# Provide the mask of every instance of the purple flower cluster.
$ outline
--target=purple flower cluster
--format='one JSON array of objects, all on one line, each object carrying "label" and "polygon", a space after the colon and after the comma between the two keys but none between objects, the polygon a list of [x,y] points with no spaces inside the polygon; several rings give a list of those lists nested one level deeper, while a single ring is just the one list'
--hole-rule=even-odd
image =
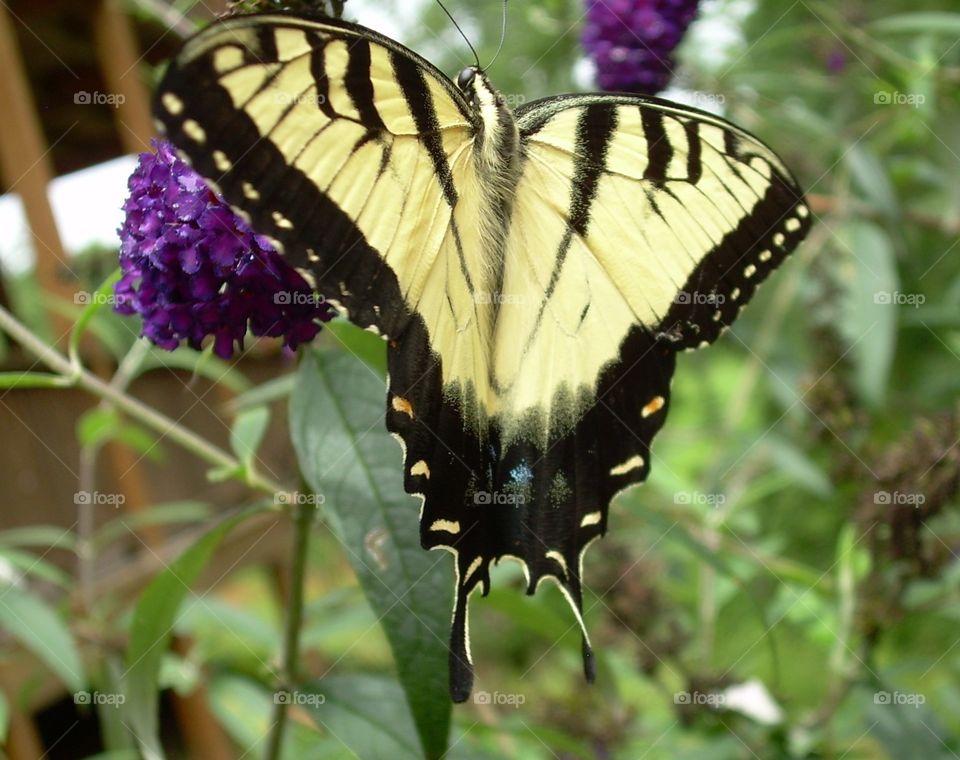
[{"label": "purple flower cluster", "polygon": [[201,177],[177,157],[170,143],[154,141],[155,153],[141,153],[137,168],[129,180],[130,195],[124,205],[125,219],[119,233],[121,241],[120,261],[122,276],[115,288],[117,312],[142,316],[142,334],[158,346],[172,351],[183,341],[198,350],[206,336],[212,336],[215,354],[229,359],[236,349],[242,350],[247,328],[256,336],[283,337],[284,345],[292,348],[311,340],[334,314],[297,271],[288,265],[265,237],[257,234],[220,198],[210,190]]},{"label": "purple flower cluster", "polygon": [[621,91],[652,95],[664,89],[672,76],[674,63],[672,54],[697,12],[698,0],[587,0],[587,15],[582,44],[597,66],[599,87],[609,91]]}]

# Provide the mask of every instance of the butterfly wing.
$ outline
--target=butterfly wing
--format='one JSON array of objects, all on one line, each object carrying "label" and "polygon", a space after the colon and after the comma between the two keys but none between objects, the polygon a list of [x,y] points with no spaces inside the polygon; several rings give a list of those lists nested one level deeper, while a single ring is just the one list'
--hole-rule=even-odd
[{"label": "butterfly wing", "polygon": [[[513,211],[493,347],[493,383],[501,397],[493,420],[500,446],[495,488],[523,492],[524,500],[510,517],[487,528],[481,552],[517,555],[527,565],[530,594],[544,577],[554,578],[567,594],[580,620],[582,555],[587,544],[605,531],[609,501],[618,491],[646,479],[651,467],[651,441],[665,420],[676,350],[710,343],[730,324],[761,282],[805,236],[810,217],[796,183],[776,155],[752,136],[715,116],[662,101],[629,96],[588,95],[547,99],[522,108],[517,114],[524,154],[524,168]],[[589,674],[589,648],[584,629],[584,650]]]},{"label": "butterfly wing", "polygon": [[[193,165],[257,231],[272,238],[290,263],[355,323],[387,336],[389,381],[386,423],[404,447],[405,490],[425,497],[421,521],[424,547],[451,547],[462,527],[439,514],[458,513],[470,506],[487,470],[486,407],[490,336],[489,305],[475,295],[483,286],[481,201],[470,191],[481,183],[472,154],[476,120],[459,91],[427,61],[374,31],[343,22],[270,14],[227,18],[187,42],[168,70],[156,94],[155,111],[164,131]],[[465,622],[454,629],[453,671],[460,672],[466,659]],[[455,695],[464,700],[470,689],[459,676]]]},{"label": "butterfly wing", "polygon": [[394,42],[362,27],[331,20],[312,20],[286,15],[253,15],[224,19],[187,42],[167,71],[156,95],[155,111],[164,131],[194,166],[261,233],[273,238],[291,263],[305,271],[321,293],[347,310],[353,321],[392,336],[402,333],[412,304],[427,290],[433,266],[447,244],[456,197],[450,159],[468,148],[475,125],[463,97],[430,64]]}]

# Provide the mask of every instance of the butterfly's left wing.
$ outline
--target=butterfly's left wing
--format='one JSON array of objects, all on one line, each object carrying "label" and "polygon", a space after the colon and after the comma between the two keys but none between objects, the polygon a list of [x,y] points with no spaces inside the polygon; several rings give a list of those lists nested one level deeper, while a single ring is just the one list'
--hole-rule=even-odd
[{"label": "butterfly's left wing", "polygon": [[[501,446],[494,480],[498,489],[523,497],[508,517],[499,522],[483,550],[520,557],[527,567],[531,594],[543,577],[556,578],[580,617],[582,556],[587,543],[605,532],[609,502],[618,491],[645,480],[651,468],[651,440],[665,421],[676,351],[711,342],[730,324],[761,282],[803,238],[809,226],[809,212],[795,181],[775,154],[755,138],[716,116],[663,101],[619,94],[557,97],[523,107],[517,114],[523,148],[523,169],[512,214],[493,347],[493,383],[501,399],[494,418]],[[584,630],[585,655],[589,672],[589,648]]]}]

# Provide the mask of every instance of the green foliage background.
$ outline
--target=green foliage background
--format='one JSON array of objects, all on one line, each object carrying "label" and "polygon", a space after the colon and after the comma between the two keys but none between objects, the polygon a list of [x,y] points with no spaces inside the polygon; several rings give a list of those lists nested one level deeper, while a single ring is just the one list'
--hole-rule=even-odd
[{"label": "green foliage background", "polygon": [[[587,689],[580,673],[578,633],[560,592],[550,586],[526,598],[518,567],[509,562],[496,570],[491,595],[474,599],[471,618],[479,700],[451,711],[445,695],[445,634],[453,572],[449,557],[418,550],[415,500],[401,494],[398,451],[375,421],[382,404],[382,345],[347,325],[332,327],[320,349],[303,352],[297,380],[253,389],[240,378],[241,410],[290,394],[291,430],[306,483],[328,495],[312,537],[303,640],[303,692],[325,697],[289,726],[286,757],[702,758],[950,758],[960,753],[960,514],[960,407],[960,43],[960,16],[952,2],[783,2],[720,0],[708,4],[680,49],[675,94],[700,107],[715,107],[775,147],[809,192],[817,222],[808,240],[762,290],[731,331],[712,348],[680,357],[670,418],[656,442],[652,477],[612,504],[609,535],[591,549],[585,563],[586,617],[599,657],[598,684]],[[241,750],[260,752],[277,684],[266,666],[282,648],[282,610],[271,599],[257,570],[249,569],[228,580],[249,601],[241,606],[231,594],[185,599],[175,629],[197,643],[188,663],[171,654],[134,673],[139,691],[205,682],[214,711]],[[514,102],[575,89],[584,78],[578,34],[584,10],[575,0],[510,3],[506,40],[490,76]],[[428,3],[406,41],[453,76],[473,58],[441,9]],[[17,636],[10,603],[70,659],[77,657],[66,617],[18,591],[0,609],[0,621]],[[128,661],[167,631],[172,579],[164,573],[137,606]],[[486,64],[500,43],[500,3],[447,2]],[[256,419],[239,415],[234,427],[236,456],[256,451],[262,432]],[[49,536],[0,535],[3,556],[26,567],[22,546],[42,545]],[[131,430],[108,417],[86,431],[146,447]],[[767,695],[741,710],[728,689],[745,684]],[[135,751],[131,741],[103,717],[109,749]],[[147,696],[127,707],[150,733]],[[107,659],[88,679],[109,684],[117,665]],[[192,569],[222,534],[216,533],[184,560]],[[333,474],[321,467],[334,450],[351,452]],[[130,341],[103,341],[120,356]],[[398,14],[410,12],[400,2],[382,4]],[[98,335],[112,335],[101,313]],[[201,522],[191,506],[183,521]],[[57,573],[39,562],[31,572]],[[368,538],[385,535],[372,553]]]}]

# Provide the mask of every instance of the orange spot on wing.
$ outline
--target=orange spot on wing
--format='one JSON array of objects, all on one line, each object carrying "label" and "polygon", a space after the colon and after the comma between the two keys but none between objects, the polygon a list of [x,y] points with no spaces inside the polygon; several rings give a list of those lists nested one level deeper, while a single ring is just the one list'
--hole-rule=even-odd
[{"label": "orange spot on wing", "polygon": [[407,414],[407,415],[414,419],[414,413],[413,408],[409,401],[398,396],[394,396],[392,403],[392,407],[395,411]]},{"label": "orange spot on wing", "polygon": [[651,400],[642,408],[641,413],[643,418],[647,417],[663,408],[665,401],[662,396],[656,396]]}]

